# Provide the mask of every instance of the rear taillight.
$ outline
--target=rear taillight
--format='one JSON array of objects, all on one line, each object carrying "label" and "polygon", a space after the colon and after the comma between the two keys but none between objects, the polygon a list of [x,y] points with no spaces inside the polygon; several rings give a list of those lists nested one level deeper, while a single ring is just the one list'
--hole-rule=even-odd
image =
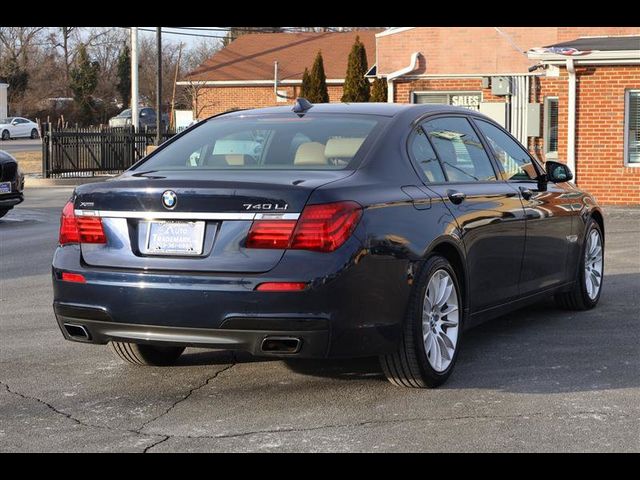
[{"label": "rear taillight", "polygon": [[246,247],[251,248],[300,249],[327,252],[333,251],[340,247],[349,237],[353,232],[362,214],[362,207],[355,202],[347,201],[306,206],[297,221],[281,220],[260,220],[253,223],[247,238]]},{"label": "rear taillight", "polygon": [[246,244],[248,248],[261,248],[284,249],[288,247],[293,231],[296,225],[296,221],[280,220],[260,220],[253,223],[248,235]]},{"label": "rear taillight", "polygon": [[60,245],[79,243],[83,243],[106,244],[106,238],[100,217],[80,216],[75,215],[73,202],[69,201],[63,209],[61,217],[59,240]]}]

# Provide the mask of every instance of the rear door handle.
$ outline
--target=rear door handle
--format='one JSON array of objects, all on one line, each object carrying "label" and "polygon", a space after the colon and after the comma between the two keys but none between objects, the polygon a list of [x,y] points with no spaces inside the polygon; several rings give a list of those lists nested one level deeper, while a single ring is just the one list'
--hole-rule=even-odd
[{"label": "rear door handle", "polygon": [[448,198],[449,198],[452,203],[457,205],[464,201],[466,197],[466,194],[462,192],[453,190],[448,190],[447,193]]},{"label": "rear door handle", "polygon": [[522,196],[525,200],[529,200],[533,195],[533,191],[529,189],[526,187],[520,186],[519,188],[519,192],[520,190]]}]

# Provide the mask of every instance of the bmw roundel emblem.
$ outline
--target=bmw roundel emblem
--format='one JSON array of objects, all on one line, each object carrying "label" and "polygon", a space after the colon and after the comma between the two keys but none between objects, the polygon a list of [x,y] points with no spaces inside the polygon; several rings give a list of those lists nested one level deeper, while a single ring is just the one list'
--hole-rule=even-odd
[{"label": "bmw roundel emblem", "polygon": [[166,190],[162,195],[162,202],[165,208],[169,209],[173,209],[176,206],[177,202],[177,196],[175,192],[170,190]]}]

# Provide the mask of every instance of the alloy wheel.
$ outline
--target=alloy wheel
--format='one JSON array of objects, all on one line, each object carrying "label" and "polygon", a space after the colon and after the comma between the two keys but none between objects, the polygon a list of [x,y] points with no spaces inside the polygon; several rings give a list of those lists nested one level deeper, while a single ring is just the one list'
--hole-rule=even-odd
[{"label": "alloy wheel", "polygon": [[428,284],[423,303],[422,322],[423,342],[426,355],[430,365],[436,372],[444,372],[449,366],[454,356],[457,345],[459,325],[459,296],[453,280],[447,271],[439,268],[431,277]]},{"label": "alloy wheel", "polygon": [[587,239],[587,243],[585,251],[585,284],[588,296],[591,300],[595,300],[599,293],[602,284],[603,262],[603,253],[601,236],[598,230],[594,229],[589,232]]}]

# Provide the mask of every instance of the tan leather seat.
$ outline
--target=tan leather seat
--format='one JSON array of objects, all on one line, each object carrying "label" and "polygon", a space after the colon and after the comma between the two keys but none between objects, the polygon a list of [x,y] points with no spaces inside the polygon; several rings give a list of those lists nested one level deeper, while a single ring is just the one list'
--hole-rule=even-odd
[{"label": "tan leather seat", "polygon": [[226,156],[225,154],[225,159],[226,163],[230,166],[244,166],[245,162],[244,155],[242,154],[227,154]]},{"label": "tan leather seat", "polygon": [[325,156],[325,145],[318,142],[308,142],[302,144],[297,148],[294,160],[294,165],[327,165],[328,162]]},{"label": "tan leather seat", "polygon": [[363,138],[357,138],[336,138],[328,140],[324,152],[325,159],[349,159],[353,158],[365,139]]}]

